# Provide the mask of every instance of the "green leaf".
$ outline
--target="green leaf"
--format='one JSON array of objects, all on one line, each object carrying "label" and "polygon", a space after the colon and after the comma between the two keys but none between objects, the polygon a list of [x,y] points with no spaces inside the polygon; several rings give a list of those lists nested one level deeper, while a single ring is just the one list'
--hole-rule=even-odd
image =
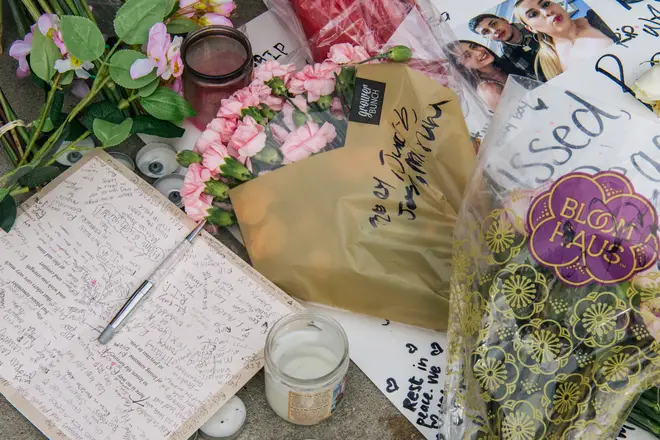
[{"label": "green leaf", "polygon": [[30,67],[39,78],[49,83],[55,72],[55,68],[54,67],[55,61],[61,59],[60,52],[59,50],[53,41],[45,36],[36,28],[35,28],[30,55]]},{"label": "green leaf", "polygon": [[61,26],[62,38],[69,52],[76,58],[82,61],[91,61],[97,59],[103,55],[105,46],[105,42],[101,33],[97,26],[88,18],[68,15],[61,16]]},{"label": "green leaf", "polygon": [[41,132],[42,131],[44,133],[48,133],[54,129],[54,124],[50,117],[50,116],[45,119]]},{"label": "green leaf", "polygon": [[128,0],[118,11],[114,21],[114,27],[116,35],[125,42],[131,44],[142,44],[147,41],[150,28],[155,24],[162,21],[164,17],[170,10],[169,8],[170,4],[169,0]]},{"label": "green leaf", "polygon": [[131,131],[133,133],[141,133],[153,135],[165,138],[174,138],[183,136],[185,130],[171,122],[158,119],[150,115],[138,115],[133,118],[133,125]]},{"label": "green leaf", "polygon": [[75,71],[72,70],[65,72],[62,76],[60,80],[60,84],[63,85],[68,85],[72,83],[74,76],[74,72]]},{"label": "green leaf", "polygon": [[30,70],[30,72],[31,78],[36,85],[42,89],[46,90],[46,91],[50,90],[50,89],[49,85],[36,75],[33,70]]},{"label": "green leaf", "polygon": [[[68,126],[69,132],[65,139],[67,141],[73,141],[82,135],[87,129],[78,120],[74,118]],[[93,124],[93,119],[92,121],[90,124]]]},{"label": "green leaf", "polygon": [[178,18],[171,21],[167,24],[167,32],[171,34],[185,34],[196,30],[200,27],[196,22],[189,18],[182,17],[184,18]]},{"label": "green leaf", "polygon": [[94,119],[102,119],[105,121],[111,122],[114,124],[121,124],[126,117],[117,106],[109,101],[99,101],[91,105],[87,108],[87,112],[83,121],[83,125],[90,131],[94,125]]},{"label": "green leaf", "polygon": [[50,119],[54,122],[56,122],[60,116],[62,112],[63,105],[64,101],[64,92],[59,90],[55,91],[49,114]]},{"label": "green leaf", "polygon": [[16,169],[14,173],[7,182],[5,186],[10,187],[17,182],[19,178],[33,170],[33,166],[29,165],[25,165],[21,167],[17,169]]},{"label": "green leaf", "polygon": [[126,119],[124,115],[116,105],[106,100],[89,105],[85,117],[82,124],[88,129],[92,129],[95,118],[110,122],[114,124],[119,124]]},{"label": "green leaf", "polygon": [[157,78],[155,69],[147,75],[137,79],[133,80],[130,75],[130,69],[132,65],[136,60],[146,58],[146,55],[134,50],[120,50],[114,54],[110,61],[110,75],[114,82],[125,88],[132,89],[137,89],[146,86]]},{"label": "green leaf", "polygon": [[178,10],[180,6],[180,2],[177,0],[168,0],[168,4],[166,10],[170,11],[169,12],[166,16],[166,18],[168,18],[174,15]]},{"label": "green leaf", "polygon": [[119,125],[100,119],[95,119],[93,125],[93,131],[97,138],[102,142],[103,146],[114,146],[119,144],[125,140],[130,136],[133,123],[132,119],[128,118]]},{"label": "green leaf", "polygon": [[0,203],[4,198],[4,197],[8,195],[9,194],[9,190],[5,188],[0,188]]},{"label": "green leaf", "polygon": [[151,95],[158,87],[160,82],[159,78],[158,78],[147,85],[139,89],[138,92],[139,96],[144,97]]},{"label": "green leaf", "polygon": [[6,195],[0,203],[0,228],[9,233],[15,221],[17,213],[16,204],[12,196]]},{"label": "green leaf", "polygon": [[51,180],[60,174],[60,169],[56,166],[48,166],[40,168],[36,168],[20,178],[18,180],[19,185],[27,187],[31,189],[38,187]]},{"label": "green leaf", "polygon": [[156,118],[171,121],[179,120],[187,117],[194,116],[195,112],[187,101],[176,93],[167,87],[159,87],[154,93],[149,96],[140,99],[140,103],[147,112]]}]

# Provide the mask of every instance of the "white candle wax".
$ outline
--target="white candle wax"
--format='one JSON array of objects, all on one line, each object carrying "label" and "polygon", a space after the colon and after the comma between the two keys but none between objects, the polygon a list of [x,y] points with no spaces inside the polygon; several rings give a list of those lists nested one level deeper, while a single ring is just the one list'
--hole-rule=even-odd
[{"label": "white candle wax", "polygon": [[343,331],[336,322],[322,317],[306,314],[297,317],[288,317],[283,319],[283,324],[278,323],[273,328],[267,342],[265,380],[267,400],[274,411],[281,417],[293,423],[304,425],[315,424],[327,418],[332,414],[343,395],[348,364],[348,348]]},{"label": "white candle wax", "polygon": [[207,438],[215,440],[231,440],[236,438],[240,432],[245,422],[247,413],[246,408],[242,400],[234,395],[230,400],[217,411],[200,429],[201,433]]}]

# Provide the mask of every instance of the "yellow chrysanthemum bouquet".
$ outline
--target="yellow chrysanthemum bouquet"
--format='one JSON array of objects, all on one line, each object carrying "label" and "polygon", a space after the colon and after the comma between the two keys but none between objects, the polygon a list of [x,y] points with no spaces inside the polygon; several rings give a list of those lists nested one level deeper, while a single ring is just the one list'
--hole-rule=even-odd
[{"label": "yellow chrysanthemum bouquet", "polygon": [[660,199],[660,125],[625,111],[609,108],[570,91],[544,87],[532,89],[517,83],[509,84],[479,154],[477,169],[465,195],[455,234],[447,379],[439,439],[565,440],[614,438],[641,392],[658,384],[660,375],[660,271],[658,267],[658,210]]}]

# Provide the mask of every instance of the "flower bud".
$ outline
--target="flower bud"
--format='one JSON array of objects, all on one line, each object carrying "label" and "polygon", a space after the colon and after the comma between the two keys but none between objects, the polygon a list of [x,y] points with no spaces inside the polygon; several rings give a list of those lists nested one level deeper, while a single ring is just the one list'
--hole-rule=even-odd
[{"label": "flower bud", "polygon": [[213,179],[206,181],[204,193],[212,195],[217,199],[221,201],[228,199],[229,195],[229,186],[223,182]]},{"label": "flower bud", "polygon": [[201,155],[191,150],[183,150],[177,154],[176,159],[179,164],[183,167],[188,167],[194,163],[202,163],[203,159]]},{"label": "flower bud", "polygon": [[230,177],[242,182],[249,180],[253,177],[252,173],[242,164],[239,161],[232,157],[225,157],[225,164],[220,165],[220,170],[222,175],[226,177]]},{"label": "flower bud", "polygon": [[391,48],[386,52],[386,56],[389,60],[397,62],[407,62],[411,58],[413,54],[412,50],[408,47],[404,45],[398,45]]},{"label": "flower bud", "polygon": [[324,95],[319,98],[317,102],[318,106],[324,111],[330,109],[332,102],[333,97],[330,95]]},{"label": "flower bud", "polygon": [[282,158],[278,149],[270,146],[266,146],[258,153],[254,157],[254,158],[267,164],[277,164],[281,163]]},{"label": "flower bud", "polygon": [[303,125],[307,122],[307,115],[303,112],[296,108],[295,108],[293,112],[293,119],[296,126],[299,127]]},{"label": "flower bud", "polygon": [[259,108],[261,115],[269,121],[271,121],[276,117],[278,113],[270,108],[269,106],[265,104],[261,104]]},{"label": "flower bud", "polygon": [[274,77],[264,83],[271,88],[274,95],[279,96],[287,96],[288,91],[284,82],[282,78],[278,77]]},{"label": "flower bud", "polygon": [[249,116],[253,118],[258,124],[264,125],[267,121],[261,113],[259,109],[255,106],[251,106],[249,107],[241,110],[241,117]]},{"label": "flower bud", "polygon": [[208,215],[206,219],[208,223],[219,226],[230,226],[236,223],[236,218],[234,213],[226,211],[218,207],[214,206],[207,210]]}]

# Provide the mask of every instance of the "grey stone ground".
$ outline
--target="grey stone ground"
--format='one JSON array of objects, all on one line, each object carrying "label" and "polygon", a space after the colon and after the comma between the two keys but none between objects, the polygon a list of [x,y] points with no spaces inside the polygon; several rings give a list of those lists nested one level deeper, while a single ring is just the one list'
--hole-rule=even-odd
[{"label": "grey stone ground", "polygon": [[[407,440],[424,438],[415,429],[352,362],[349,371],[348,388],[344,400],[333,417],[322,424],[312,427],[300,427],[287,423],[274,414],[267,404],[264,393],[264,377],[261,371],[238,394],[247,405],[248,417],[244,431],[238,440]],[[14,73],[17,63],[7,55],[10,43],[16,38],[8,8],[5,3],[3,46],[4,52],[0,57],[0,84],[16,112],[27,121],[35,119],[43,99],[43,92],[28,79],[16,80]],[[38,440],[46,438],[0,395],[0,440]],[[265,10],[262,0],[237,0],[238,12],[235,22],[238,26]],[[121,145],[120,151],[135,151],[142,143],[136,136]],[[113,14],[108,1],[89,2],[95,5],[96,12]],[[0,151],[0,173],[8,167],[8,160],[3,151]]]}]

